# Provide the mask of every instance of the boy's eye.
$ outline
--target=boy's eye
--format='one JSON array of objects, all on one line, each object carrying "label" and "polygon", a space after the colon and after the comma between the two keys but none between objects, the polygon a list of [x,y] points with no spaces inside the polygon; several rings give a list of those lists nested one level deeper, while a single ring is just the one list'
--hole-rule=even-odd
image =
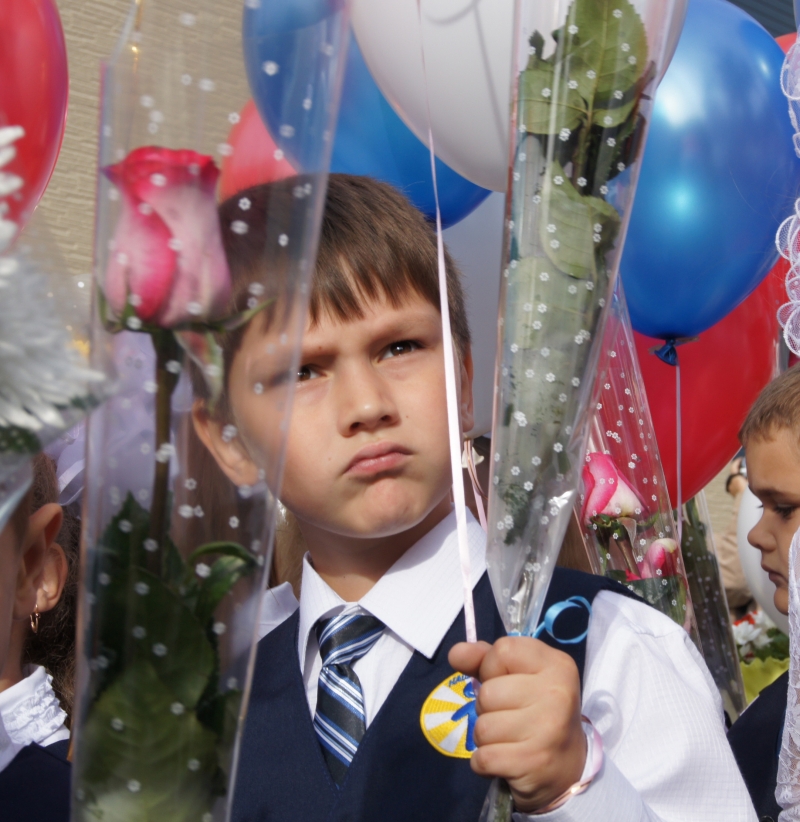
[{"label": "boy's eye", "polygon": [[777,504],[774,508],[775,512],[785,520],[791,519],[797,508],[793,506],[777,506]]},{"label": "boy's eye", "polygon": [[410,353],[420,348],[419,344],[413,341],[407,340],[391,343],[385,350],[382,358],[389,358],[404,354]]},{"label": "boy's eye", "polygon": [[318,378],[320,375],[319,371],[313,366],[309,365],[302,365],[297,372],[297,381],[302,382],[309,381]]}]

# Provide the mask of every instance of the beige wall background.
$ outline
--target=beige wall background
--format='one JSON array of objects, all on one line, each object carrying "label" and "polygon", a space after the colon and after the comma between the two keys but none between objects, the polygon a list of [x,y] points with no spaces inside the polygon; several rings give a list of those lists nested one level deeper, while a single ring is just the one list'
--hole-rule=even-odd
[{"label": "beige wall background", "polygon": [[[86,284],[82,291],[88,309],[89,283],[91,279],[98,147],[101,64],[109,59],[120,37],[133,2],[129,0],[57,0],[66,39],[70,78],[70,93],[66,132],[58,162],[49,186],[38,209],[57,245],[71,277]],[[149,30],[157,32],[162,41],[148,44],[151,49],[175,50],[175,36],[191,33],[180,21],[184,18],[205,13],[214,18],[214,41],[212,45],[201,44],[189,58],[194,66],[204,65],[199,77],[213,77],[215,89],[205,96],[204,145],[190,147],[216,153],[216,161],[222,160],[216,147],[223,144],[231,126],[228,115],[241,109],[248,96],[240,47],[241,0],[141,0],[143,12],[150,22]],[[160,142],[158,134],[152,138],[153,143],[181,147]]]}]

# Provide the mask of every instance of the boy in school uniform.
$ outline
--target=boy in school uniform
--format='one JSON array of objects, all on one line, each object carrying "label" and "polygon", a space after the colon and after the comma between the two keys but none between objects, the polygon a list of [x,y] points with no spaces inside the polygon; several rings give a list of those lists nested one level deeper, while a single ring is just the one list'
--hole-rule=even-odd
[{"label": "boy in school uniform", "polygon": [[[516,819],[664,822],[756,820],[726,739],[720,698],[699,654],[681,627],[603,578],[557,569],[544,609],[573,595],[591,602],[591,619],[574,608],[559,619],[557,635],[585,639],[563,646],[552,636],[506,638],[485,571],[485,534],[471,516],[468,526],[479,644],[464,643],[463,597],[451,486],[435,235],[419,213],[392,188],[365,178],[331,175],[288,439],[281,500],[296,520],[306,546],[299,608],[260,642],[241,752],[233,817],[238,822],[265,820],[477,820],[492,777],[504,777],[512,789]],[[271,331],[268,318],[222,340],[226,366],[226,395],[212,413],[202,395],[195,403],[195,429],[227,475],[240,486],[256,482],[258,458],[275,435],[262,399],[270,384],[263,349]],[[233,307],[246,302],[248,278],[264,264],[264,238],[253,226],[272,199],[291,196],[294,180],[252,188],[245,193],[252,227],[246,235],[224,234],[234,285]],[[463,294],[457,271],[448,257],[448,285],[464,431],[472,426],[471,359]],[[220,207],[223,227],[238,219],[237,197]],[[222,434],[233,423],[237,437]],[[476,695],[471,676],[483,682]]]},{"label": "boy in school uniform", "polygon": [[[774,603],[779,612],[789,615],[789,559],[792,540],[800,525],[800,366],[795,365],[766,386],[748,413],[739,435],[745,451],[750,489],[760,501],[764,513],[747,536],[754,549],[761,552],[761,564],[775,586]],[[777,820],[781,811],[776,795],[778,764],[787,707],[789,676],[788,671],[764,689],[730,729],[728,737],[760,820]]]}]

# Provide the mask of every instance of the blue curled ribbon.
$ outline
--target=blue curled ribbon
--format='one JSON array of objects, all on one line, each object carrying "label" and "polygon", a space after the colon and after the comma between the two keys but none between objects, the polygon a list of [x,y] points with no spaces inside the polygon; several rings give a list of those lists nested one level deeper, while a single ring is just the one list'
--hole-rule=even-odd
[{"label": "blue curled ribbon", "polygon": [[555,635],[555,622],[562,613],[570,609],[584,607],[591,617],[592,607],[588,600],[581,596],[574,596],[563,601],[553,604],[547,611],[544,618],[535,631],[533,636],[538,639],[545,632],[557,642],[564,645],[578,644],[584,640],[588,633],[588,621],[587,627],[579,636],[570,638],[561,638]]}]

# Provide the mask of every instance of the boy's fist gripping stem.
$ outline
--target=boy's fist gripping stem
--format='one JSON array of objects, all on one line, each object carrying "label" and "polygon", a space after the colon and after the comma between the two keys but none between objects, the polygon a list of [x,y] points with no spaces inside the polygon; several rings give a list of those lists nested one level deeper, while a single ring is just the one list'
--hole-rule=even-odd
[{"label": "boy's fist gripping stem", "polygon": [[456,644],[447,658],[454,669],[475,677],[482,683],[476,702],[478,717],[475,727],[475,741],[478,747],[471,759],[472,770],[483,777],[502,777],[508,782],[518,811],[529,813],[545,808],[581,778],[586,761],[587,745],[581,722],[581,697],[579,672],[571,657],[531,637],[502,637],[492,645],[485,642]]}]

